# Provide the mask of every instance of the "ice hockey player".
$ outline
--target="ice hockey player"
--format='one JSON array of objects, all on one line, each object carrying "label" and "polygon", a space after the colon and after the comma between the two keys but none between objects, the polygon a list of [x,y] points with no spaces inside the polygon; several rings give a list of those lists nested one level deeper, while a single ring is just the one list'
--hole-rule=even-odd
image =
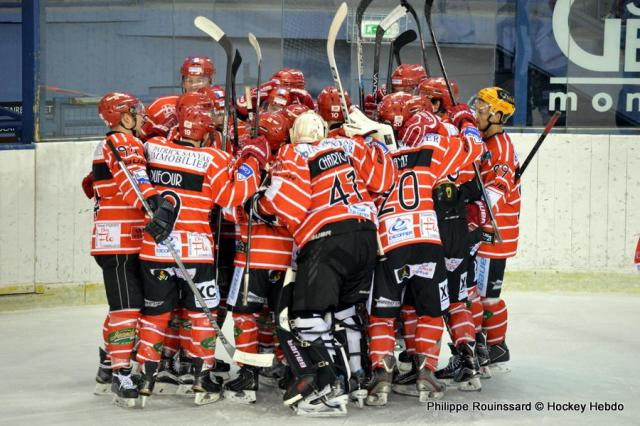
[{"label": "ice hockey player", "polygon": [[508,312],[504,300],[500,297],[503,284],[504,274],[507,259],[516,255],[519,232],[520,198],[520,182],[515,180],[515,174],[519,166],[518,160],[511,139],[502,126],[515,112],[515,103],[513,97],[504,89],[497,87],[489,87],[480,90],[477,94],[474,107],[478,121],[478,126],[483,135],[484,142],[489,153],[487,160],[481,163],[481,172],[502,241],[498,242],[491,226],[484,226],[482,234],[482,242],[476,256],[476,277],[477,289],[482,299],[484,314],[482,326],[486,336],[491,367],[500,369],[510,356],[505,340],[507,328]]},{"label": "ice hockey player", "polygon": [[142,142],[135,136],[140,130],[143,120],[144,108],[137,98],[129,94],[113,92],[103,96],[98,105],[99,115],[110,129],[105,138],[97,147],[94,154],[92,169],[96,202],[94,218],[91,253],[102,270],[109,310],[103,326],[103,333],[106,352],[101,351],[101,364],[96,379],[99,385],[111,383],[115,404],[125,407],[133,407],[138,396],[138,389],[132,378],[131,354],[133,350],[140,311],[143,307],[143,287],[140,275],[139,254],[141,250],[145,218],[142,207],[111,149],[109,143],[118,151],[124,163],[136,178],[144,196],[157,208],[158,192],[149,184]]},{"label": "ice hockey player", "polygon": [[[443,314],[449,306],[446,270],[436,214],[434,210],[432,188],[439,178],[455,172],[476,160],[484,150],[478,131],[467,118],[472,116],[470,111],[456,123],[464,128],[460,137],[450,137],[430,108],[415,114],[405,122],[399,132],[402,148],[392,154],[399,171],[395,186],[379,203],[380,233],[385,256],[377,265],[374,278],[369,333],[371,342],[370,355],[374,373],[367,401],[368,405],[385,405],[390,391],[395,362],[394,349],[394,321],[399,316],[401,304],[409,304],[415,307],[418,316],[415,337],[416,353],[413,360],[417,373],[416,388],[421,402],[442,396],[445,386],[434,377],[439,355],[439,341],[443,332]],[[379,111],[382,116],[388,115],[385,111]]]},{"label": "ice hockey player", "polygon": [[[325,416],[346,415],[349,366],[344,347],[336,342],[334,335],[334,317],[346,322],[347,318],[356,316],[354,306],[367,299],[376,253],[375,209],[368,190],[385,191],[390,187],[394,178],[393,167],[384,167],[388,161],[382,148],[373,143],[371,147],[347,138],[325,139],[327,132],[326,123],[317,113],[310,111],[300,115],[295,121],[290,134],[292,144],[283,146],[279,151],[275,167],[271,172],[271,183],[264,193],[256,197],[261,214],[274,215],[288,227],[298,247],[297,270],[290,309],[295,336],[287,330],[287,322],[278,329],[281,344],[289,365],[295,377],[284,396],[285,404],[294,408],[299,415]],[[383,167],[387,174],[380,174],[378,167]]]},{"label": "ice hockey player", "polygon": [[400,64],[393,72],[391,81],[392,85],[392,92],[403,92],[414,95],[418,94],[418,88],[421,81],[427,78],[427,74],[423,66],[418,64]]},{"label": "ice hockey player", "polygon": [[238,207],[257,190],[260,167],[265,164],[269,155],[265,140],[255,140],[247,143],[236,161],[228,154],[214,148],[202,148],[210,136],[213,125],[210,113],[197,108],[187,108],[181,112],[179,119],[179,140],[167,141],[161,138],[150,139],[145,146],[150,181],[162,194],[159,212],[147,226],[140,258],[145,292],[144,310],[141,319],[140,342],[137,358],[144,365],[139,394],[147,398],[153,391],[165,333],[171,312],[177,306],[184,307],[191,325],[187,351],[193,360],[192,369],[195,378],[193,386],[196,405],[214,402],[220,398],[221,382],[210,370],[213,366],[216,335],[209,321],[173,260],[165,244],[171,244],[177,249],[193,281],[210,309],[214,312],[220,297],[214,278],[214,245],[208,216],[214,204],[224,207]]},{"label": "ice hockey player", "polygon": [[[246,203],[246,211],[235,208],[233,218],[239,225],[241,237],[236,243],[235,268],[228,299],[234,322],[236,349],[244,352],[258,353],[259,345],[259,329],[258,320],[264,305],[268,305],[271,318],[276,310],[286,270],[291,267],[293,247],[293,238],[288,229],[275,221],[275,217],[271,218],[261,216]],[[235,402],[252,403],[256,401],[256,393],[259,387],[258,368],[250,365],[241,365],[236,378],[224,384],[224,398]],[[260,115],[259,134],[265,137],[272,152],[277,152],[281,145],[287,141],[290,123],[282,112],[275,113],[265,112]],[[252,220],[251,239],[251,254],[250,259],[247,304],[244,304],[244,275],[247,259],[249,214]]]},{"label": "ice hockey player", "polygon": [[[317,106],[318,114],[327,122],[330,136],[337,134],[335,131],[341,127],[345,120],[343,116],[339,95],[337,88],[333,86],[326,86],[319,94],[317,98]],[[347,108],[351,107],[351,101],[347,92],[344,92]]]}]

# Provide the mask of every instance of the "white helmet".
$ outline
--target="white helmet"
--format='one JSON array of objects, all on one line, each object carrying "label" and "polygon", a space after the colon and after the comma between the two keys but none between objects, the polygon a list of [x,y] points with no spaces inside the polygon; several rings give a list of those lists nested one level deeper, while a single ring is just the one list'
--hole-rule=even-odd
[{"label": "white helmet", "polygon": [[328,125],[320,115],[313,111],[308,111],[303,113],[296,118],[290,131],[290,135],[291,143],[311,143],[326,138]]}]

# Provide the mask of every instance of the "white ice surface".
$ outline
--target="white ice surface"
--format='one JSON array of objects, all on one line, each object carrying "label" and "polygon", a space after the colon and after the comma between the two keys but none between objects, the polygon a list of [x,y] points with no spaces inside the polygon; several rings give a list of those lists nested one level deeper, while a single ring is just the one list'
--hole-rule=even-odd
[{"label": "white ice surface", "polygon": [[[349,407],[349,417],[338,419],[302,419],[293,415],[281,402],[281,396],[271,388],[261,387],[257,404],[248,406],[222,401],[205,407],[195,407],[190,399],[177,397],[152,397],[145,409],[124,410],[111,405],[111,396],[96,396],[92,393],[105,306],[92,306],[45,309],[0,314],[0,424],[108,424],[112,425],[175,424],[250,424],[255,426],[274,424],[470,424],[640,424],[640,370],[637,362],[640,349],[638,326],[640,315],[640,297],[609,294],[552,294],[511,292],[505,296],[510,310],[508,340],[511,353],[510,372],[485,380],[481,393],[448,392],[443,401],[458,402],[587,402],[587,412],[579,413],[521,412],[467,412],[452,414],[442,411],[426,411],[415,399],[392,394],[388,406],[380,409]],[[614,413],[588,411],[589,401],[623,403],[625,411]],[[444,344],[440,363],[445,364],[449,354]],[[224,329],[232,336],[228,321]],[[226,359],[221,346],[217,353]]]}]

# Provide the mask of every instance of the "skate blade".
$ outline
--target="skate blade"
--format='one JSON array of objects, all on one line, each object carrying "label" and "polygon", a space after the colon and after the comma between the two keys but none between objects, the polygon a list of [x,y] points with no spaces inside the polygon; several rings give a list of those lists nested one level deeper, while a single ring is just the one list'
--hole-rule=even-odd
[{"label": "skate blade", "polygon": [[229,390],[225,390],[223,394],[225,400],[228,400],[236,403],[247,404],[252,404],[256,402],[256,391],[250,390],[246,390],[238,392]]},{"label": "skate blade", "polygon": [[329,405],[328,402],[313,404],[306,401],[300,402],[294,409],[297,415],[301,416],[321,418],[332,417],[343,417],[347,415],[347,410],[348,396],[345,395],[331,399],[332,401],[337,403]]},{"label": "skate blade", "polygon": [[173,383],[163,382],[156,382],[153,393],[159,395],[173,395],[177,394],[178,389],[179,385]]},{"label": "skate blade", "polygon": [[147,399],[150,398],[146,395],[140,395],[139,400],[140,408],[145,408],[147,403]]},{"label": "skate blade", "polygon": [[368,396],[368,391],[365,389],[359,389],[350,393],[349,396],[350,400],[359,408],[363,408],[365,403],[365,401]]},{"label": "skate blade", "polygon": [[112,400],[113,404],[121,408],[134,408],[136,405],[137,398],[123,398],[119,397],[115,394]]},{"label": "skate blade", "polygon": [[481,366],[479,372],[480,370],[481,379],[490,379],[492,376],[489,366],[483,366],[482,368]]},{"label": "skate blade", "polygon": [[480,381],[480,376],[461,382],[451,384],[456,386],[457,390],[464,392],[482,391],[482,385]]},{"label": "skate blade", "polygon": [[220,393],[198,392],[195,393],[194,402],[198,406],[210,404],[218,401],[222,398]]},{"label": "skate blade", "polygon": [[489,367],[491,373],[497,373],[501,374],[508,373],[512,370],[511,369],[506,363],[498,363],[490,364]]},{"label": "skate blade", "polygon": [[93,393],[94,395],[98,395],[98,396],[111,394],[111,384],[109,383],[96,383]]},{"label": "skate blade", "polygon": [[193,396],[194,394],[193,388],[193,384],[181,384],[177,386],[176,395],[183,396]]},{"label": "skate blade", "polygon": [[440,391],[419,391],[419,396],[418,394],[419,402],[419,403],[424,404],[431,400],[439,399],[443,398],[444,394],[444,392]]},{"label": "skate blade", "polygon": [[393,384],[392,387],[393,392],[398,394],[408,396],[417,397],[419,396],[418,392],[414,382],[414,384],[405,385],[403,384]]}]

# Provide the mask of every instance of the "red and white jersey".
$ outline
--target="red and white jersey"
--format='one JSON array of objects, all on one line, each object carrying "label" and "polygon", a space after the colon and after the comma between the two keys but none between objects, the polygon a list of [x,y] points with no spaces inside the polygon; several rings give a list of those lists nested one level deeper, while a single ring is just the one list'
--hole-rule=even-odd
[{"label": "red and white jersey", "polygon": [[[149,177],[151,182],[160,194],[172,202],[178,214],[171,237],[174,245],[185,263],[213,262],[214,256],[214,243],[209,221],[209,214],[214,204],[224,207],[234,207],[240,205],[256,192],[258,185],[259,168],[256,159],[248,158],[244,164],[237,164],[231,156],[214,148],[197,148],[179,141],[167,141],[163,138],[153,138],[145,144]],[[140,259],[159,262],[172,262],[172,257],[164,244],[157,244],[149,234],[145,233]]]},{"label": "red and white jersey", "polygon": [[367,146],[362,139],[338,138],[329,138],[309,144],[286,145],[281,148],[271,174],[271,184],[260,201],[259,207],[262,211],[282,219],[293,236],[297,245],[301,248],[326,225],[348,219],[367,220],[377,224],[376,209],[369,191],[384,192],[391,187],[395,173],[391,158],[379,149]]},{"label": "red and white jersey", "polygon": [[[520,190],[520,182],[515,182],[515,174],[520,165],[512,143],[507,133],[503,132],[485,139],[486,148],[490,153],[488,160],[481,163],[481,175],[491,202],[499,231],[503,242],[499,244],[481,244],[477,255],[488,258],[507,258],[515,256],[519,237],[519,221],[521,197]],[[482,229],[487,232],[492,232],[492,228],[489,226]]]},{"label": "red and white jersey", "polygon": [[142,142],[133,135],[117,132],[110,132],[99,144],[94,152],[92,169],[94,177],[94,189],[97,201],[92,234],[92,244],[91,255],[139,253],[141,249],[145,216],[142,209],[142,205],[108,145],[106,141],[110,141],[116,149],[127,167],[136,180],[145,198],[156,195],[157,191],[150,184],[146,169],[146,161]]},{"label": "red and white jersey", "polygon": [[401,148],[392,155],[398,171],[398,177],[391,191],[379,200],[379,231],[383,248],[386,252],[402,246],[420,243],[428,243],[441,245],[437,218],[434,208],[432,189],[438,180],[467,166],[477,159],[484,152],[483,143],[475,127],[475,135],[471,133],[458,137],[442,136],[438,134],[427,134],[418,146]]}]

